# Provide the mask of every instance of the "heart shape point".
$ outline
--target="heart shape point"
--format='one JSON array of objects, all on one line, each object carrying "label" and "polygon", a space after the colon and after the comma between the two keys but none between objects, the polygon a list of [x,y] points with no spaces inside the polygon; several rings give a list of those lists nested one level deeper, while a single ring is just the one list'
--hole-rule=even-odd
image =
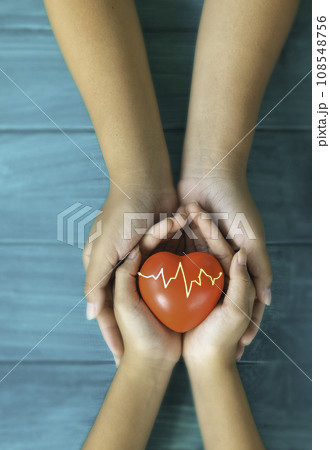
[{"label": "heart shape point", "polygon": [[146,260],[138,274],[138,282],[141,295],[147,305],[157,318],[169,328],[175,331],[183,333],[195,327],[206,318],[216,305],[222,293],[224,285],[224,272],[218,260],[210,254],[202,252],[195,252],[182,256],[167,252],[160,252],[153,255]]}]

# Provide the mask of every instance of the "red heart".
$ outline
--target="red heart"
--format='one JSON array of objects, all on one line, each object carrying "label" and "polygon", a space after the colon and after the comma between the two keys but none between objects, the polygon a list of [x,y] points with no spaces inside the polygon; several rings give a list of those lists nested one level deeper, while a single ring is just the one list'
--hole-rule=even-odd
[{"label": "red heart", "polygon": [[184,256],[180,256],[167,252],[160,252],[153,255],[146,260],[138,274],[139,278],[138,282],[141,295],[145,302],[156,317],[170,329],[182,333],[193,328],[203,321],[216,305],[222,293],[224,282],[224,275],[222,267],[215,257],[207,253],[195,252]]}]

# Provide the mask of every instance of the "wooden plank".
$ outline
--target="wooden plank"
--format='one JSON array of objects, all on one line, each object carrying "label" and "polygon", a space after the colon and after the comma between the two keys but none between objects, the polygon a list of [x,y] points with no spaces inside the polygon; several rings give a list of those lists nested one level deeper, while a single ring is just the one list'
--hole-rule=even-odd
[{"label": "wooden plank", "polygon": [[[193,31],[197,29],[202,8],[203,0],[158,0],[155,2],[152,0],[137,0],[135,1],[143,29],[154,30],[188,30]],[[0,6],[0,29],[28,29],[32,31],[41,30],[49,30],[50,27],[42,0],[14,0],[5,5],[4,1]]]},{"label": "wooden plank", "polygon": [[[76,449],[80,448],[94,420],[115,371],[114,364],[55,364],[23,364],[10,374],[0,387],[1,393],[0,424],[2,447],[11,450],[32,449],[37,450],[65,448]],[[311,448],[310,405],[311,383],[286,364],[259,365],[240,365],[240,371],[257,425],[268,450],[295,449],[306,450]],[[196,450],[202,448],[202,444],[196,417],[187,374],[183,363],[176,367],[147,448],[161,450]],[[7,364],[0,364],[1,374],[10,368]]]},{"label": "wooden plank", "polygon": [[[108,180],[90,160],[66,137],[59,133],[29,133],[23,132],[18,134],[10,133],[2,133],[2,145],[4,150],[0,156],[0,172],[3,182],[0,200],[2,216],[0,241],[40,242],[56,242],[56,215],[74,203],[80,202],[96,209],[101,208],[108,191]],[[311,145],[309,132],[267,132],[259,130],[256,135],[248,170],[248,175],[252,192],[264,218],[268,242],[291,242],[310,241],[311,225],[311,188],[310,153]],[[70,138],[106,173],[106,168],[94,133],[70,133]],[[175,179],[179,179],[183,132],[173,131],[166,133]],[[8,198],[15,199],[8,202]]]},{"label": "wooden plank", "polygon": [[[85,317],[85,303],[83,290],[84,274],[81,259],[81,250],[63,243],[58,245],[1,245],[2,264],[0,269],[1,291],[0,341],[0,360],[17,362],[58,323],[55,328],[29,356],[27,360],[100,361],[110,361],[112,357],[100,335],[96,321],[87,321]],[[261,329],[267,334],[260,333],[251,347],[247,349],[243,361],[286,360],[285,356],[277,349],[267,336],[273,340],[292,358],[300,364],[310,360],[311,306],[311,245],[269,246],[274,273],[273,294],[273,305],[266,310]]]},{"label": "wooden plank", "polygon": [[[0,57],[2,61],[2,69],[61,127],[67,129],[92,128],[89,117],[76,87],[67,69],[50,29],[41,25],[35,29],[3,28],[0,32]],[[196,31],[186,31],[174,30],[161,27],[150,31],[147,18],[145,19],[145,38],[164,127],[168,129],[184,128],[185,124],[196,35]],[[306,2],[279,60],[267,90],[259,118],[264,117],[310,69],[309,50],[311,45],[309,31],[309,2]],[[54,126],[41,113],[2,73],[0,79],[0,86],[3,93],[3,106],[0,121],[3,129],[42,129]],[[263,128],[310,128],[310,79],[308,78],[295,89],[267,118],[259,127]],[[16,17],[11,11],[11,6],[3,6],[3,21],[6,23],[8,17]],[[151,7],[150,1],[146,7],[146,16],[152,18],[156,12],[158,4]],[[167,15],[159,13],[160,17],[176,17],[174,2]],[[182,18],[187,5],[186,0],[176,16]],[[28,14],[28,21],[36,17]],[[199,11],[201,4],[197,2]]]},{"label": "wooden plank", "polygon": [[[158,31],[161,30],[185,30],[196,31],[199,23],[199,19],[203,4],[203,0],[156,0],[137,0],[135,1],[143,29]],[[1,2],[0,7],[0,29],[22,29],[37,30],[50,29],[48,19],[43,4],[42,0],[13,0],[9,2]],[[310,26],[311,18],[311,9],[312,3],[308,0],[302,0],[292,32],[295,36],[300,33],[306,32],[306,27]]]}]

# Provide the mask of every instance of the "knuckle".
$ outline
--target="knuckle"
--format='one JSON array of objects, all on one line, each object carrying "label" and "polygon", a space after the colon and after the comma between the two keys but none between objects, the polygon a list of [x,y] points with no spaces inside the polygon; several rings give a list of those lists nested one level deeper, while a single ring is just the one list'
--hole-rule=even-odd
[{"label": "knuckle", "polygon": [[248,274],[249,273],[245,272],[241,275],[241,281],[243,285],[247,288],[249,288],[251,283],[251,279]]}]

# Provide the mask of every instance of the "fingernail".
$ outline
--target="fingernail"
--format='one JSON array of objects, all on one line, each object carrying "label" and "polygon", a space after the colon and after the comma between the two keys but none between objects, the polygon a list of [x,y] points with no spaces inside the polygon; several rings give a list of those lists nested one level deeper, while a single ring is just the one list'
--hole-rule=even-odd
[{"label": "fingernail", "polygon": [[266,289],[263,297],[264,301],[265,304],[269,306],[271,303],[271,289]]},{"label": "fingernail", "polygon": [[246,250],[245,248],[241,248],[238,253],[238,264],[246,266],[247,264],[247,255]]},{"label": "fingernail", "polygon": [[94,304],[92,303],[87,302],[86,316],[88,320],[91,320],[95,318],[96,316],[96,309]]},{"label": "fingernail", "polygon": [[137,255],[139,250],[139,245],[137,245],[129,254],[127,258],[129,259],[133,259],[136,258]]}]

